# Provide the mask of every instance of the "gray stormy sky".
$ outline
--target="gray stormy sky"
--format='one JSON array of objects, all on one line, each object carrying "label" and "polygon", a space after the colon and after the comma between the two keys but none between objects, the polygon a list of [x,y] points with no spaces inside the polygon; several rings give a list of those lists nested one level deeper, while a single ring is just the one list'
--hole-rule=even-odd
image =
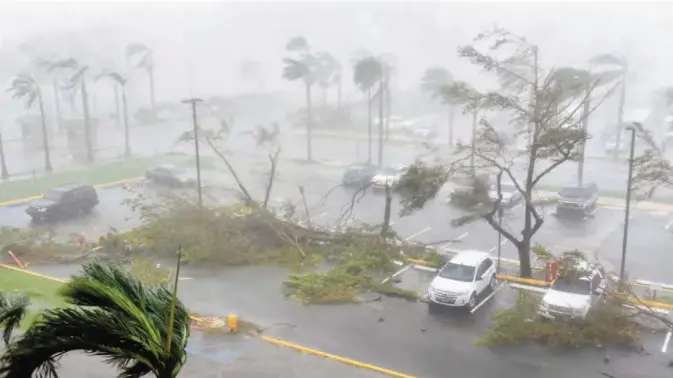
[{"label": "gray stormy sky", "polygon": [[[483,86],[489,83],[480,72],[456,57],[456,46],[468,43],[475,34],[494,23],[539,43],[544,61],[550,65],[583,65],[590,56],[603,52],[626,52],[638,70],[636,87],[646,92],[655,87],[673,85],[673,3],[578,3],[570,2],[490,3],[486,2],[396,3],[305,2],[301,3],[261,2],[159,3],[127,2],[33,3],[4,1],[0,3],[0,30],[4,50],[38,35],[51,44],[69,32],[87,39],[88,49],[96,51],[97,59],[123,62],[123,46],[129,42],[144,42],[155,50],[158,100],[173,100],[189,95],[231,94],[250,88],[238,78],[238,67],[243,59],[260,61],[266,89],[299,89],[297,84],[281,80],[283,49],[288,37],[303,34],[315,48],[330,51],[348,66],[351,53],[358,48],[366,48],[372,51],[393,53],[398,59],[398,85],[404,89],[417,85],[423,70],[431,65],[444,65],[456,76]],[[350,82],[351,72],[346,72],[346,97],[356,96]]]}]

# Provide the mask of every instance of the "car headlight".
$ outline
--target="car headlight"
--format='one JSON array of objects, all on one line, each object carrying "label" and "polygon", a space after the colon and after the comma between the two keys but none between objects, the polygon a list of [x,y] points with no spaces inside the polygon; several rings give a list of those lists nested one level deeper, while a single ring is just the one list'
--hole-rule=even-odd
[{"label": "car headlight", "polygon": [[432,287],[429,287],[428,290],[428,294],[432,296],[434,296],[436,294],[436,290]]},{"label": "car headlight", "polygon": [[549,310],[549,305],[547,303],[543,302],[540,305],[540,310],[545,311]]},{"label": "car headlight", "polygon": [[45,208],[40,208],[39,207],[38,212],[46,212],[47,209]]}]

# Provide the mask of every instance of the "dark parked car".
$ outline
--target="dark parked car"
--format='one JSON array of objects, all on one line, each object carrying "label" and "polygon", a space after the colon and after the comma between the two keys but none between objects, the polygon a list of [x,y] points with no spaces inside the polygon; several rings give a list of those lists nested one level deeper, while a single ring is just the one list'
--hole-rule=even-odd
[{"label": "dark parked car", "polygon": [[77,216],[81,214],[88,214],[99,202],[96,190],[92,186],[88,185],[71,184],[52,189],[44,193],[41,199],[32,202],[26,211],[33,221],[56,221]]},{"label": "dark parked car", "polygon": [[581,217],[583,218],[591,214],[596,210],[598,198],[598,190],[596,184],[591,183],[583,187],[564,187],[559,193],[559,198],[557,204],[557,216],[562,217]]},{"label": "dark parked car", "polygon": [[176,166],[166,164],[168,165],[162,165],[151,169],[146,172],[146,178],[151,181],[157,184],[179,187],[190,186],[195,185],[196,181],[192,176],[188,175],[184,169]]},{"label": "dark parked car", "polygon": [[342,182],[344,186],[355,186],[362,187],[370,183],[372,179],[378,172],[378,168],[374,165],[366,163],[361,164],[354,164],[348,167],[347,168],[343,176]]}]

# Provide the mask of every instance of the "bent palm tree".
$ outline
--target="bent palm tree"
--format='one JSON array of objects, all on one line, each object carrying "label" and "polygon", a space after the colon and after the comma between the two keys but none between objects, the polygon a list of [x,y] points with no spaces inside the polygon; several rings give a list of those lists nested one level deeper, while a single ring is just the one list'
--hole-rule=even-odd
[{"label": "bent palm tree", "polygon": [[19,324],[25,315],[29,302],[28,296],[11,296],[0,292],[0,328],[5,345],[9,344],[13,331]]},{"label": "bent palm tree", "polygon": [[[378,119],[379,139],[378,164],[382,166],[383,154],[383,139],[384,113],[383,109],[385,89],[383,66],[380,59],[370,56],[361,59],[355,63],[354,70],[354,82],[361,88],[371,88],[374,83],[378,83],[378,91],[376,97],[378,97],[379,105],[379,115]],[[370,128],[370,145],[371,143],[371,126]]]},{"label": "bent palm tree", "polygon": [[483,95],[467,83],[459,81],[455,81],[448,85],[442,86],[438,90],[446,104],[461,104],[465,106],[465,110],[471,114],[472,118],[471,143],[470,168],[471,175],[476,176],[475,158],[476,152],[477,130],[479,122],[479,112],[482,106]]},{"label": "bent palm tree", "polygon": [[[432,96],[433,99],[441,98],[441,88],[450,85],[454,80],[452,74],[446,69],[442,67],[431,67],[426,70],[421,80],[421,89]],[[449,143],[449,147],[453,147],[454,131],[454,116],[455,118],[454,107],[455,103],[451,102],[447,102],[448,108],[448,121]]]},{"label": "bent palm tree", "polygon": [[19,75],[12,80],[11,85],[8,91],[13,93],[12,97],[15,99],[21,99],[25,100],[26,108],[31,108],[33,104],[37,101],[39,108],[41,120],[44,153],[45,159],[45,171],[50,172],[53,170],[50,159],[49,142],[45,115],[41,89],[33,77],[26,75]]},{"label": "bent palm tree", "polygon": [[606,54],[594,56],[590,61],[591,64],[599,68],[606,68],[603,72],[606,76],[618,77],[620,82],[620,89],[618,110],[617,119],[616,142],[614,158],[617,159],[619,155],[621,140],[623,133],[623,118],[626,94],[626,79],[629,67],[629,63],[625,56]]},{"label": "bent palm tree", "polygon": [[122,76],[119,73],[106,71],[100,74],[96,77],[96,81],[105,77],[114,81],[115,88],[117,88],[117,84],[121,88],[122,100],[122,109],[124,125],[125,139],[125,156],[130,158],[131,154],[130,143],[130,138],[128,120],[127,104],[126,93],[126,86],[127,80]]},{"label": "bent palm tree", "polygon": [[127,59],[132,59],[137,61],[134,64],[135,68],[144,69],[148,75],[152,115],[156,117],[155,87],[154,70],[155,68],[152,49],[145,45],[140,43],[135,43],[127,46],[126,51],[126,55]]},{"label": "bent palm tree", "polygon": [[303,82],[305,88],[306,104],[307,149],[307,160],[312,162],[312,125],[313,121],[312,106],[312,86],[316,83],[317,59],[310,52],[310,47],[303,37],[294,37],[285,45],[288,52],[300,53],[299,57],[295,58],[284,58],[283,78],[289,81],[299,81]]},{"label": "bent palm tree", "polygon": [[64,354],[73,351],[82,351],[95,355],[101,356],[121,370],[120,377],[137,378],[150,373],[159,378],[175,378],[187,360],[185,350],[189,334],[189,317],[185,308],[165,286],[147,286],[135,279],[127,272],[117,267],[93,263],[83,267],[83,276],[75,277],[63,287],[61,294],[76,307],[46,310],[25,333],[13,341],[0,359],[0,374],[3,378],[48,377],[58,377],[55,365],[58,358]]},{"label": "bent palm tree", "polygon": [[59,61],[53,64],[49,69],[50,72],[57,70],[69,70],[73,72],[65,89],[73,92],[78,85],[80,90],[82,101],[82,105],[84,116],[84,123],[85,139],[87,154],[87,161],[91,164],[94,160],[93,144],[91,132],[91,119],[89,109],[88,94],[85,75],[89,67],[85,65],[81,65],[73,58]]}]

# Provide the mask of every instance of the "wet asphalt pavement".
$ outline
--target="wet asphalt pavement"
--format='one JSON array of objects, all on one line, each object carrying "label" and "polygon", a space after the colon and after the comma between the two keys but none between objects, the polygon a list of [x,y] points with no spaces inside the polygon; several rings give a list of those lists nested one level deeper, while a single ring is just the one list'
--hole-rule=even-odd
[{"label": "wet asphalt pavement", "polygon": [[[303,306],[285,299],[282,292],[282,283],[288,272],[272,267],[253,267],[212,270],[184,267],[179,291],[181,299],[193,311],[205,316],[223,316],[234,313],[260,325],[266,335],[418,377],[468,376],[477,378],[504,377],[550,377],[554,378],[585,377],[605,377],[604,373],[617,377],[670,377],[670,369],[667,365],[671,355],[659,352],[665,335],[645,335],[643,341],[645,353],[601,349],[577,351],[560,351],[534,345],[491,350],[475,345],[476,340],[487,328],[496,309],[511,306],[515,293],[507,288],[497,292],[494,297],[471,316],[460,310],[451,310],[429,313],[426,304],[386,298],[357,305]],[[76,272],[78,266],[61,266],[56,267],[44,266],[32,268],[38,272],[65,277]],[[304,361],[293,361],[288,353],[287,364],[293,363],[296,372],[309,369],[313,365],[298,365]],[[278,371],[277,376],[302,376]],[[193,352],[199,348],[198,344],[189,342]],[[236,367],[241,359],[230,361],[230,366]],[[361,370],[344,371],[350,377]],[[302,360],[323,359],[304,355]],[[268,349],[266,345],[255,342],[262,350]],[[603,362],[606,355],[610,357],[610,364]],[[224,345],[225,353],[233,355]]]},{"label": "wet asphalt pavement", "polygon": [[[340,187],[342,167],[299,163],[285,160],[279,164],[270,204],[277,208],[288,200],[296,206],[298,221],[307,222],[308,217],[316,225],[327,227],[344,226],[358,222],[380,224],[383,219],[385,197],[383,193],[372,190],[356,195],[353,189]],[[392,228],[403,238],[451,250],[477,249],[497,254],[499,249],[504,258],[517,259],[516,248],[503,237],[499,243],[497,234],[485,221],[478,221],[459,227],[452,227],[451,221],[463,215],[462,211],[446,204],[447,192],[442,190],[436,198],[423,209],[405,217],[399,217],[399,204],[393,200]],[[620,208],[600,207],[592,217],[578,221],[568,221],[556,218],[553,205],[542,209],[545,223],[535,236],[534,241],[557,252],[578,249],[600,260],[611,270],[617,270],[620,264],[624,217],[624,210]],[[673,234],[673,214],[632,210],[627,255],[627,271],[630,277],[658,282],[672,282],[668,267],[673,262],[673,255],[667,253]],[[141,182],[127,187],[115,187],[99,190],[101,203],[90,216],[66,221],[53,226],[61,236],[83,232],[91,239],[103,234],[112,227],[121,231],[141,224],[138,214],[122,203],[140,193],[149,198],[161,198],[159,194],[171,190]],[[232,157],[232,162],[254,198],[262,199],[268,174],[268,162],[262,157]],[[216,173],[204,170],[204,181],[207,185],[204,197],[207,203],[231,203],[237,201],[236,187],[231,177],[222,170]],[[19,227],[31,227],[29,218],[25,213],[26,205],[0,208],[0,225]],[[523,222],[523,206],[515,206],[504,215],[503,224],[517,236]],[[303,206],[299,186],[304,188],[309,216]],[[195,199],[195,192],[182,189],[181,193]],[[351,202],[355,203],[351,214],[349,210]]]}]

